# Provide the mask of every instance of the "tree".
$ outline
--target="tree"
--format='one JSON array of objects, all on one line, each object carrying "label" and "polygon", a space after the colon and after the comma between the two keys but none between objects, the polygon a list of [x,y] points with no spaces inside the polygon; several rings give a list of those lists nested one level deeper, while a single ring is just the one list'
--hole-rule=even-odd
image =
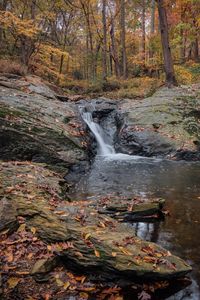
[{"label": "tree", "polygon": [[120,44],[121,60],[120,66],[121,70],[121,76],[125,79],[126,79],[128,74],[127,73],[127,64],[126,47],[126,37],[125,20],[125,0],[120,0],[120,40],[121,46]]},{"label": "tree", "polygon": [[161,40],[163,53],[164,61],[164,65],[166,77],[166,83],[168,87],[170,87],[178,84],[177,83],[175,76],[171,51],[169,41],[168,28],[167,15],[165,5],[165,0],[155,0],[157,1],[159,17],[160,26]]},{"label": "tree", "polygon": [[107,2],[106,0],[102,0],[102,16],[103,32],[103,51],[102,55],[103,65],[103,73],[102,71],[103,75],[103,80],[106,80],[107,76],[107,34],[106,17],[106,2]]}]

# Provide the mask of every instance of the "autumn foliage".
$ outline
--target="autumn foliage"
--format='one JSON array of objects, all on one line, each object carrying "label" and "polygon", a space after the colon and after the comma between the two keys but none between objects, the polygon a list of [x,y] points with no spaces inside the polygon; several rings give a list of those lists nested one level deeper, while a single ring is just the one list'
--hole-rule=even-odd
[{"label": "autumn foliage", "polygon": [[[115,77],[119,78],[148,76],[163,79],[163,58],[159,28],[157,1],[139,0],[135,1],[109,0],[104,1],[94,0],[84,0],[67,1],[63,0],[49,1],[30,0],[26,1],[16,1],[5,0],[0,6],[0,58],[14,60],[28,67],[29,71],[64,86],[70,81],[74,80],[92,82],[94,83]],[[175,70],[179,82],[184,83],[193,80],[192,75],[187,76],[189,70],[182,70],[182,64],[192,60],[198,63],[199,59],[199,31],[200,19],[199,1],[187,0],[178,0],[174,1],[164,0],[163,5],[167,12],[169,31],[169,38],[173,60],[176,66]]]}]

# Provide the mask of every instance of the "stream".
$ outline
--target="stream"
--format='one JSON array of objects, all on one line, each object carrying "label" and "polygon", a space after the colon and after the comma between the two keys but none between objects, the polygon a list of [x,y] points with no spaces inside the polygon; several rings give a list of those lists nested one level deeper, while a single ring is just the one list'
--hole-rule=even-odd
[{"label": "stream", "polygon": [[86,111],[82,112],[82,117],[94,135],[97,141],[98,147],[97,155],[89,172],[83,176],[81,180],[76,186],[72,195],[76,199],[95,199],[102,196],[113,195],[131,197],[137,196],[148,199],[150,197],[163,197],[166,201],[165,209],[169,210],[169,214],[163,222],[145,223],[128,223],[127,226],[132,226],[138,236],[148,241],[154,242],[166,248],[187,261],[193,268],[193,272],[189,275],[192,281],[191,285],[167,299],[173,300],[188,299],[196,300],[200,298],[200,244],[199,239],[200,217],[200,163],[194,162],[176,161],[154,158],[147,158],[139,156],[131,156],[115,152],[112,142],[106,140],[105,133],[99,124],[95,123],[92,118],[92,114]]}]

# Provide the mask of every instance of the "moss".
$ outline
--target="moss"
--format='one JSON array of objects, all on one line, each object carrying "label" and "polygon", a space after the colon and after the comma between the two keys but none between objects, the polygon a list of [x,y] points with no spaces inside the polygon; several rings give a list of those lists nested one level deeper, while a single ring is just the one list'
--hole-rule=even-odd
[{"label": "moss", "polygon": [[2,106],[1,104],[0,109],[0,118],[6,118],[8,116],[18,117],[22,116],[22,113],[21,112],[16,110],[12,110],[9,108],[5,106]]}]

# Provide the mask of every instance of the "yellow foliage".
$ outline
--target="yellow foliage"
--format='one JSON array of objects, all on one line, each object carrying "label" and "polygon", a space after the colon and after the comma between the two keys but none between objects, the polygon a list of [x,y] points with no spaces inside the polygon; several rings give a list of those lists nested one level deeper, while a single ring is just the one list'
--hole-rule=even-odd
[{"label": "yellow foliage", "polygon": [[15,34],[18,36],[23,36],[31,38],[33,38],[38,35],[38,34],[40,31],[38,27],[35,25],[33,20],[27,20],[25,19],[23,20],[19,18],[10,12],[8,11],[0,11],[0,25],[7,29],[11,29],[13,31],[11,32]]},{"label": "yellow foliage", "polygon": [[185,68],[184,67],[179,65],[175,65],[174,67],[177,81],[182,84],[191,84],[193,80],[193,76],[192,76],[191,72],[190,72]]}]

